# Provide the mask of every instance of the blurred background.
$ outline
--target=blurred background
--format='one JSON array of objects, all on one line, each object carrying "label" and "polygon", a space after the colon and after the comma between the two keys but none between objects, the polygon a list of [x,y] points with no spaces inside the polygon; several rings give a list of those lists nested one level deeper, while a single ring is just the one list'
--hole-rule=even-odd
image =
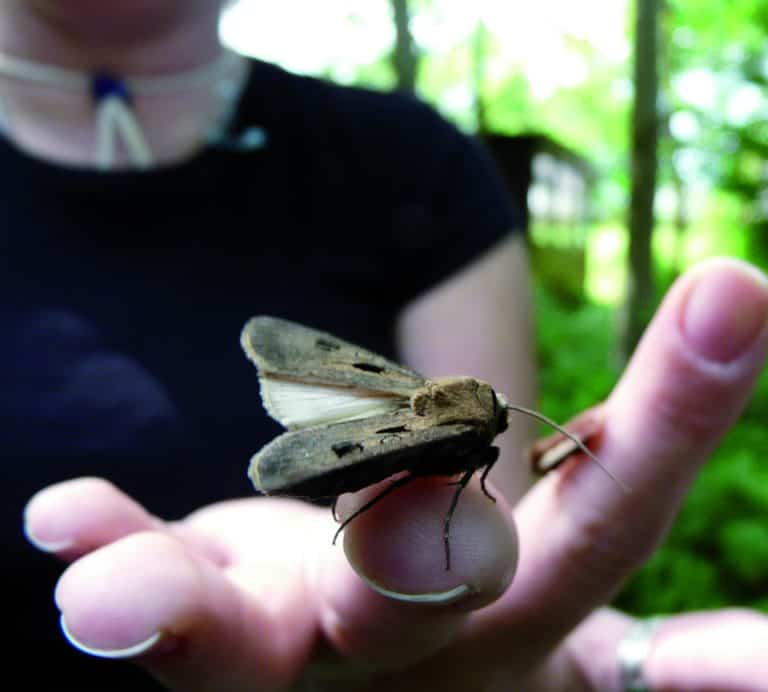
[{"label": "blurred background", "polygon": [[[768,268],[768,5],[764,0],[605,0],[513,2],[504,0],[330,0],[238,0],[231,5],[220,26],[226,42],[240,51],[297,72],[375,89],[412,91],[464,130],[484,139],[503,171],[510,194],[526,209],[536,291],[541,410],[561,421],[607,396],[659,299],[677,275],[697,261],[716,254],[743,258]],[[737,604],[768,610],[768,376],[763,376],[749,407],[702,474],[665,545],[621,593],[617,605],[643,615]]]}]

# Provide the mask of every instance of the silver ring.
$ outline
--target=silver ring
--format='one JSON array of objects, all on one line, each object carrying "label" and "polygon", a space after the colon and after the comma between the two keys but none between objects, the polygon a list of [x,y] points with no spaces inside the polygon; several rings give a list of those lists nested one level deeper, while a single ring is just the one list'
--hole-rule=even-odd
[{"label": "silver ring", "polygon": [[643,667],[652,649],[653,638],[660,626],[664,621],[665,617],[653,617],[638,620],[631,626],[625,636],[619,643],[616,652],[619,676],[620,688],[623,692],[653,692],[645,677]]}]

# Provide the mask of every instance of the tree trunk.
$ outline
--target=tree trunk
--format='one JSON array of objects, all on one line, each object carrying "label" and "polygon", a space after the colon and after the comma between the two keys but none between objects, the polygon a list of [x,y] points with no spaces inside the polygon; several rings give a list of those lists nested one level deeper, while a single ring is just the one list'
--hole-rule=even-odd
[{"label": "tree trunk", "polygon": [[636,0],[634,79],[635,93],[631,129],[631,197],[629,211],[629,235],[628,291],[624,327],[621,343],[621,356],[625,361],[631,355],[652,313],[654,301],[653,273],[651,243],[654,221],[654,199],[656,183],[658,127],[657,98],[658,86],[657,66],[658,0]]},{"label": "tree trunk", "polygon": [[672,279],[676,279],[682,272],[684,267],[684,258],[689,220],[688,188],[673,161],[671,168],[671,173],[673,186],[676,198],[676,205],[674,222],[675,238],[672,263],[673,275]]},{"label": "tree trunk", "polygon": [[473,38],[472,76],[473,96],[477,130],[480,135],[488,132],[486,105],[484,95],[488,32],[484,23],[479,20]]},{"label": "tree trunk", "polygon": [[396,39],[392,59],[396,77],[397,89],[404,92],[413,93],[416,85],[418,52],[410,27],[409,0],[391,0],[393,9],[396,34]]}]

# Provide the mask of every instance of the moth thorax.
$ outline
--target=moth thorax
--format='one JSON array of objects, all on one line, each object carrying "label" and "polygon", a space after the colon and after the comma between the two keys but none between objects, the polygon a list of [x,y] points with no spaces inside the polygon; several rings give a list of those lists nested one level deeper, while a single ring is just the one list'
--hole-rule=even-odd
[{"label": "moth thorax", "polygon": [[416,415],[426,417],[435,425],[458,423],[466,423],[484,426],[492,426],[495,422],[497,408],[493,389],[487,384],[471,377],[450,377],[433,380],[429,380],[420,388],[413,393],[410,401],[412,409]]}]

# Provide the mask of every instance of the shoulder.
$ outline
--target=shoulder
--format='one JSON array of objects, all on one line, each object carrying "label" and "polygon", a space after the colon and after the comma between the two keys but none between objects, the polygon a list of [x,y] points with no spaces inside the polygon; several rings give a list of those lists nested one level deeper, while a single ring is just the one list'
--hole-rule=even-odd
[{"label": "shoulder", "polygon": [[[336,85],[325,80],[293,74],[273,65],[256,62],[249,92],[252,122],[264,125],[273,143],[272,152],[287,172],[286,185],[303,192],[294,196],[312,201],[312,212],[332,220],[332,229],[323,236],[325,245],[335,240],[338,253],[360,245],[361,229],[365,229],[365,255],[378,266],[398,267],[403,279],[399,282],[400,292],[410,298],[446,277],[498,242],[510,230],[521,227],[519,211],[514,207],[494,160],[478,140],[465,134],[420,99],[401,93],[384,93],[362,88]],[[358,257],[349,265],[364,266]]]},{"label": "shoulder", "polygon": [[[444,158],[457,148],[461,148],[469,139],[428,104],[410,95],[335,84],[324,79],[295,74],[274,65],[254,60],[251,98],[272,124],[295,129],[325,140],[337,151],[345,145],[364,147],[360,153],[394,156],[404,163],[403,159]],[[418,155],[414,157],[408,156],[409,151]]]},{"label": "shoulder", "polygon": [[283,96],[314,104],[327,113],[343,113],[351,109],[357,112],[367,112],[383,121],[389,116],[437,118],[432,109],[417,98],[398,92],[385,92],[361,87],[338,84],[322,78],[293,73],[279,66],[252,59],[253,79],[260,89],[265,89],[269,92],[278,91]]}]

